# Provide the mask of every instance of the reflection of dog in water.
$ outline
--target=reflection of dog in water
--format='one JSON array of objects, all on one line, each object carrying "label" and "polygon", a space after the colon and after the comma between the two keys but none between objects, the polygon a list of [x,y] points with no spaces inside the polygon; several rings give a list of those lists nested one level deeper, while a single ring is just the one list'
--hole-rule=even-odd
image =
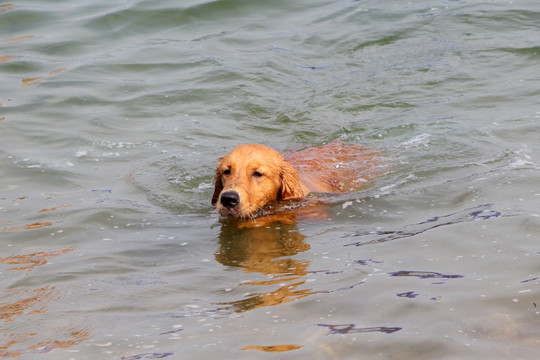
[{"label": "reflection of dog in water", "polygon": [[217,261],[227,266],[241,267],[248,272],[259,272],[266,276],[266,280],[242,284],[247,285],[270,286],[280,283],[280,288],[260,293],[254,293],[241,300],[221,304],[230,305],[237,311],[248,311],[260,307],[275,305],[304,297],[312,294],[311,289],[296,289],[306,281],[302,278],[307,274],[309,262],[295,259],[291,256],[308,250],[310,246],[304,242],[305,236],[298,232],[293,225],[272,225],[264,227],[239,228],[233,224],[225,223],[222,227],[220,237],[220,248],[215,256]]},{"label": "reflection of dog in water", "polygon": [[240,229],[232,224],[223,224],[220,236],[220,249],[215,258],[224,265],[229,266],[240,267],[249,272],[259,272],[266,275],[276,274],[287,275],[304,275],[307,264],[291,258],[285,258],[308,250],[310,246],[303,242],[306,236],[300,233],[291,225],[245,228]]},{"label": "reflection of dog in water", "polygon": [[[370,149],[357,145],[346,145],[340,142],[333,142],[329,144],[283,155],[276,151],[263,145],[255,144],[241,145],[220,159],[216,172],[214,193],[211,201],[221,216],[238,219],[254,219],[262,215],[267,216],[269,212],[264,207],[276,201],[305,198],[308,193],[314,192],[325,193],[356,191],[369,180],[378,174],[376,169],[378,153]],[[278,220],[291,223],[283,214]]]}]

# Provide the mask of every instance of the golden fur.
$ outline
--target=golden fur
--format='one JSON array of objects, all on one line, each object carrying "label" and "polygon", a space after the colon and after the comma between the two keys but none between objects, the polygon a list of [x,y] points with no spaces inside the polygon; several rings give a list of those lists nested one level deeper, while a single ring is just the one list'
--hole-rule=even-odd
[{"label": "golden fur", "polygon": [[346,145],[340,142],[333,142],[326,145],[307,149],[297,152],[290,152],[283,155],[277,151],[263,145],[257,144],[240,145],[219,160],[215,178],[215,190],[211,201],[221,216],[243,219],[252,219],[260,215],[265,205],[277,200],[301,199],[311,192],[344,192],[356,190],[370,179],[376,175],[376,158],[379,154],[370,149],[357,145]]}]

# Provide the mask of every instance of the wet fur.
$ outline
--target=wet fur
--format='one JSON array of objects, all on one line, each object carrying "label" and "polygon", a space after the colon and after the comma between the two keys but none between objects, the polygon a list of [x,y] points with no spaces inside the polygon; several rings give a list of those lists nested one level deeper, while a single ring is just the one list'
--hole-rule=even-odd
[{"label": "wet fur", "polygon": [[[362,186],[375,174],[372,170],[377,164],[376,158],[378,154],[372,150],[358,145],[346,145],[340,142],[335,142],[322,146],[310,148],[297,152],[289,152],[284,155],[266,146],[258,144],[252,144],[240,145],[219,160],[215,176],[215,189],[212,199],[212,203],[222,217],[230,217],[240,219],[252,219],[261,215],[266,215],[263,210],[266,205],[273,201],[296,199],[301,199],[311,192],[345,192],[355,190]],[[239,195],[239,203],[233,207],[224,205],[221,200],[222,193],[233,191]]]}]

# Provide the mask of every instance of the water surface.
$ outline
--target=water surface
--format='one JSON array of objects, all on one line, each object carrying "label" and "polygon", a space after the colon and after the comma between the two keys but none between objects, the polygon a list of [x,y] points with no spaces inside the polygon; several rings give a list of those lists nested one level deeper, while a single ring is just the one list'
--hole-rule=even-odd
[{"label": "water surface", "polygon": [[[534,359],[540,355],[539,289],[540,279],[540,152],[538,146],[540,99],[540,13],[536,1],[264,1],[260,0],[180,1],[28,1],[0,4],[0,357],[24,359],[216,359],[278,358],[283,359],[479,359]],[[263,143],[279,150],[302,149],[336,140],[367,145],[384,152],[383,175],[364,190],[330,199],[329,220],[244,229],[220,222],[210,204],[216,160],[239,143]]]}]

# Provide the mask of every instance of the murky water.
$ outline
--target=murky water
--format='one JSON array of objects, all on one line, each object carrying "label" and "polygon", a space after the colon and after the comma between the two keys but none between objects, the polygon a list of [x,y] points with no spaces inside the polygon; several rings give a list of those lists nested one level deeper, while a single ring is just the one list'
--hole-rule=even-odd
[{"label": "murky water", "polygon": [[[540,152],[539,148],[540,116],[540,9],[536,1],[292,1],[231,0],[211,1],[26,1],[0,4],[0,357],[26,359],[254,359],[397,359],[536,359],[540,354]],[[329,220],[246,229],[220,223],[210,205],[214,167],[218,158],[240,143],[262,143],[280,150],[313,147],[333,140],[364,144],[385,153],[384,173],[368,189],[330,199]]]}]

